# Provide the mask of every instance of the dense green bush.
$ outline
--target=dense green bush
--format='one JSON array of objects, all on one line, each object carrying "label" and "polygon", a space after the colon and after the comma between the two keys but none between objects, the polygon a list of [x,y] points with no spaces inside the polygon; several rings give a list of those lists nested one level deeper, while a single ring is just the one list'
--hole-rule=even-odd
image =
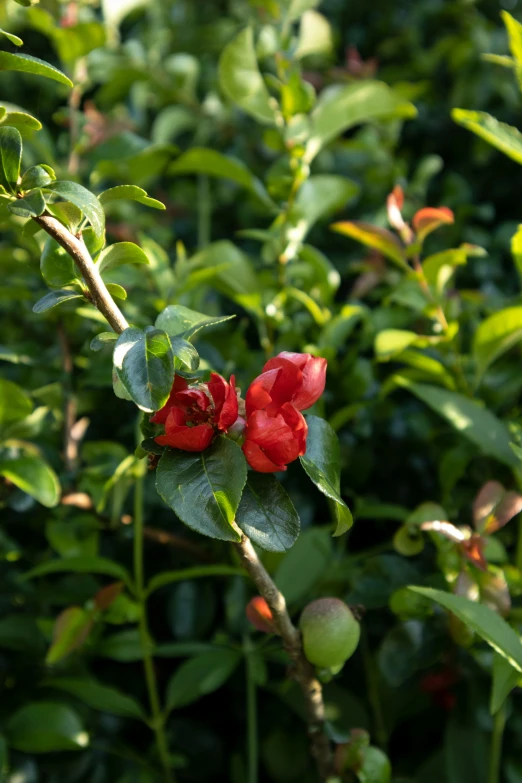
[{"label": "dense green bush", "polygon": [[[520,783],[522,572],[522,437],[520,360],[522,244],[516,189],[522,146],[517,126],[522,66],[522,25],[494,2],[347,3],[340,0],[77,0],[6,0],[0,6],[0,206],[1,324],[0,433],[0,778],[9,783],[203,781],[360,781],[364,783]],[[300,404],[302,378],[285,381],[295,446],[304,407],[308,430],[306,453],[269,451],[288,471],[266,474],[240,450],[245,435],[220,418],[216,387],[207,413],[209,372],[235,378],[243,398],[266,363],[283,351],[309,355],[308,367],[328,367],[326,385]],[[166,421],[154,415],[168,400],[175,373],[197,389],[184,423],[212,426],[208,448],[193,453],[157,443]],[[315,600],[332,597],[337,611],[310,637],[311,610],[301,622],[310,658],[333,666],[315,669],[304,657],[297,628],[302,610]],[[280,606],[284,595],[294,626]]]}]

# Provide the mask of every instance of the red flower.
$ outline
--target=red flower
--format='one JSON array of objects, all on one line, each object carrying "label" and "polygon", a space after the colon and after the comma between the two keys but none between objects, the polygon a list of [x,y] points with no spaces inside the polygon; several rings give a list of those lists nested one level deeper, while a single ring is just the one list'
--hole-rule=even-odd
[{"label": "red flower", "polygon": [[242,448],[248,463],[254,470],[264,473],[268,473],[286,470],[286,465],[305,454],[308,428],[304,416],[289,403],[284,403],[275,416],[270,416],[266,410],[256,410],[248,417],[245,432],[245,441]]},{"label": "red flower", "polygon": [[219,374],[213,373],[208,383],[192,387],[181,376],[176,376],[171,393],[164,407],[150,418],[151,423],[165,424],[165,434],[154,438],[158,444],[193,452],[203,451],[209,446],[217,432],[226,432],[234,423],[238,416],[238,404],[234,376],[231,376],[229,385]]},{"label": "red flower", "polygon": [[309,354],[282,352],[276,357],[268,361],[263,368],[263,373],[255,379],[249,388],[246,395],[246,411],[248,416],[255,410],[266,410],[269,415],[275,415],[284,403],[290,403],[298,410],[304,410],[310,407],[317,401],[324,391],[326,370],[327,363],[326,359],[313,357]]}]

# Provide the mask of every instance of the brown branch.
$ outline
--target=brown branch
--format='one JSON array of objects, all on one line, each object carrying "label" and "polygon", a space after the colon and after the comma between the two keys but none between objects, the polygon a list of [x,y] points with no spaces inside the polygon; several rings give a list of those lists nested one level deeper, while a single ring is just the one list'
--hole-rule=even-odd
[{"label": "brown branch", "polygon": [[313,754],[321,780],[326,781],[333,775],[333,761],[331,745],[324,728],[324,704],[322,694],[322,686],[316,677],[314,668],[306,658],[303,651],[300,632],[293,624],[289,615],[284,597],[278,589],[259,559],[249,538],[243,534],[241,541],[235,545],[245,568],[255,583],[260,594],[264,597],[272,612],[274,625],[281,636],[285,649],[292,661],[292,669],[290,675],[299,685],[305,698],[309,735]]},{"label": "brown branch", "polygon": [[43,215],[32,219],[62,246],[71,257],[81,273],[90,294],[92,302],[103,315],[116,333],[121,333],[128,327],[128,323],[112,298],[103,280],[84,243],[76,237],[55,218],[47,215]]}]

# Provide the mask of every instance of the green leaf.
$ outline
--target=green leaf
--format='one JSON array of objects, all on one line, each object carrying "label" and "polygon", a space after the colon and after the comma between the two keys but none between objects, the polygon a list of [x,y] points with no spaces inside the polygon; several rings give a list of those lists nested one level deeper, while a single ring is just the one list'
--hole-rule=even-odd
[{"label": "green leaf", "polygon": [[477,364],[477,372],[480,377],[493,362],[522,339],[522,306],[508,308],[498,311],[483,321],[476,330],[473,341],[473,354]]},{"label": "green leaf", "polygon": [[127,292],[123,287],[118,284],[112,283],[107,283],[106,285],[107,289],[113,298],[117,298],[118,299],[123,300],[127,299]]},{"label": "green leaf", "polygon": [[[22,138],[18,130],[12,127],[6,126],[0,127],[0,183],[11,190],[15,189],[19,178],[22,154]],[[3,53],[0,51],[0,58]]]},{"label": "green leaf", "polygon": [[37,624],[36,619],[27,615],[17,614],[11,614],[3,617],[0,621],[0,648],[31,653],[40,655],[45,646],[45,640]]},{"label": "green leaf", "polygon": [[220,688],[232,674],[241,660],[241,655],[238,651],[225,649],[217,649],[210,652],[203,653],[181,664],[169,682],[167,688],[166,697],[167,709],[173,709],[183,707]]},{"label": "green leaf", "polygon": [[51,678],[43,681],[42,686],[61,690],[76,697],[93,709],[124,717],[136,718],[141,720],[145,719],[142,708],[133,698],[110,686],[103,684],[92,678],[66,678]]},{"label": "green leaf", "polygon": [[31,703],[22,707],[9,718],[5,726],[5,735],[10,746],[16,750],[28,753],[41,753],[59,751],[80,750],[88,745],[89,739],[80,720],[79,716],[69,707],[63,704],[46,701]]},{"label": "green leaf", "polygon": [[42,253],[40,263],[40,269],[45,282],[49,285],[55,287],[62,287],[73,283],[79,281],[79,273],[76,268],[74,262],[65,249],[60,246],[52,237],[47,237]]},{"label": "green leaf", "polygon": [[105,272],[125,264],[149,264],[149,259],[143,250],[137,245],[131,242],[120,242],[112,245],[101,251],[97,260],[97,265],[101,274]]},{"label": "green leaf", "polygon": [[84,187],[74,182],[61,180],[57,180],[50,183],[46,188],[46,190],[59,196],[64,200],[71,203],[80,209],[89,221],[96,235],[101,237],[105,228],[105,217],[103,208],[97,197]]},{"label": "green leaf", "polygon": [[406,349],[416,343],[420,337],[417,333],[405,330],[395,329],[385,329],[376,335],[374,347],[377,358],[381,361],[387,361],[402,353]]},{"label": "green leaf", "polygon": [[455,122],[480,137],[518,163],[522,163],[522,134],[514,127],[501,122],[485,112],[471,111],[460,109],[453,109],[452,117]]},{"label": "green leaf", "polygon": [[24,390],[16,384],[6,379],[0,378],[0,427],[1,429],[28,416],[33,411],[33,404],[30,398]]},{"label": "green leaf", "polygon": [[143,650],[140,635],[137,628],[134,628],[116,633],[110,635],[98,642],[95,648],[95,654],[98,656],[121,662],[127,662],[140,661],[143,657]]},{"label": "green leaf", "polygon": [[[42,125],[39,120],[24,111],[15,111],[9,110],[4,116],[0,118],[0,121],[3,126],[8,126],[18,129],[22,135],[32,135],[32,132],[42,129]],[[5,110],[7,105],[10,105],[4,103],[0,108]]]},{"label": "green leaf", "polygon": [[285,7],[286,5],[286,16],[288,21],[294,21],[299,19],[305,12],[318,6],[321,0],[283,0],[281,4]]},{"label": "green leaf", "polygon": [[51,665],[57,663],[83,644],[89,633],[93,625],[93,619],[90,613],[84,608],[77,606],[71,606],[61,612],[56,619],[53,630],[53,640],[45,659],[46,664]]},{"label": "green leaf", "polygon": [[171,340],[172,349],[174,356],[182,362],[192,371],[196,370],[199,367],[200,359],[198,352],[191,343],[184,339],[179,337],[173,337]]},{"label": "green leaf", "polygon": [[377,250],[398,265],[404,270],[411,271],[407,264],[405,251],[397,237],[391,231],[359,221],[352,222],[344,221],[332,225],[331,229],[337,233],[347,236],[373,249]]},{"label": "green leaf", "polygon": [[460,596],[430,588],[412,586],[408,589],[433,600],[449,610],[490,645],[495,651],[508,660],[510,664],[520,672],[522,672],[522,643],[519,636],[498,613],[486,605],[475,602]]},{"label": "green leaf", "polygon": [[161,497],[187,526],[205,535],[222,540],[235,541],[240,540],[240,535],[233,526],[235,516],[247,478],[247,471],[245,458],[239,446],[228,438],[221,436],[216,439],[210,448],[200,453],[192,453],[167,449],[161,457],[158,465],[156,477],[156,487]]},{"label": "green leaf", "polygon": [[38,58],[25,54],[15,54],[4,51],[0,51],[0,70],[25,72],[44,77],[54,80],[68,87],[73,88],[73,83],[69,78],[59,70],[53,66]]},{"label": "green leaf", "polygon": [[128,572],[123,566],[107,558],[99,557],[67,557],[69,558],[51,560],[44,562],[23,574],[22,579],[24,581],[51,574],[62,573],[77,573],[100,574],[110,576],[122,581],[131,586],[132,581]]},{"label": "green leaf", "polygon": [[363,760],[360,769],[356,772],[360,783],[391,783],[392,768],[389,760],[384,752],[380,749],[376,747],[371,746],[364,749],[363,754]]},{"label": "green leaf", "polygon": [[231,242],[227,240],[220,240],[212,243],[192,257],[189,261],[190,275],[189,279],[190,287],[199,287],[202,280],[211,279],[214,287],[234,300],[242,302],[245,295],[256,294],[259,290],[259,285],[254,268],[249,258]]},{"label": "green leaf", "polygon": [[58,291],[51,291],[43,297],[34,305],[32,309],[34,313],[42,313],[60,304],[74,299],[83,298],[83,295],[71,290],[60,290]]},{"label": "green leaf", "polygon": [[505,424],[490,411],[474,400],[457,393],[431,385],[414,383],[402,377],[400,384],[409,390],[441,416],[447,420],[454,428],[482,450],[486,455],[490,456],[511,467],[517,465],[517,460],[510,446],[510,436]]},{"label": "green leaf", "polygon": [[196,567],[174,571],[168,571],[158,574],[151,579],[147,586],[146,593],[148,596],[154,591],[166,585],[182,581],[199,578],[206,578],[214,576],[247,576],[246,572],[239,568],[225,565],[211,565]]},{"label": "green leaf", "polygon": [[43,214],[46,208],[46,204],[41,190],[37,188],[25,194],[25,195],[22,199],[18,199],[8,204],[9,211],[19,217],[26,218],[37,217]]},{"label": "green leaf", "polygon": [[363,122],[395,117],[412,118],[416,116],[416,109],[412,104],[406,101],[396,92],[383,82],[367,80],[354,83],[347,86],[333,86],[323,91],[311,116],[311,130],[306,152],[306,159],[309,163],[325,145],[350,128]]},{"label": "green leaf", "polygon": [[94,351],[98,351],[108,344],[111,345],[118,340],[118,336],[115,332],[104,332],[95,336],[92,340],[90,344],[90,349]]},{"label": "green leaf", "polygon": [[168,169],[168,174],[174,175],[193,174],[203,174],[214,177],[229,179],[243,187],[257,197],[266,207],[272,211],[276,209],[276,205],[270,197],[261,181],[253,175],[249,169],[241,161],[211,149],[193,147],[180,156]]},{"label": "green leaf", "polygon": [[496,652],[493,659],[493,674],[490,704],[490,710],[491,714],[495,714],[502,706],[505,700],[514,688],[518,686],[521,679],[521,672],[514,668],[506,658]]},{"label": "green leaf", "polygon": [[322,174],[309,177],[303,184],[299,190],[295,202],[299,212],[299,219],[296,229],[298,239],[302,240],[317,221],[346,206],[348,202],[352,202],[358,194],[360,189],[358,184],[344,177],[334,175]]},{"label": "green leaf", "polygon": [[299,534],[300,526],[300,520],[291,500],[279,481],[272,475],[249,472],[246,483],[236,517],[236,522],[243,532],[250,537],[255,544],[268,551],[283,552],[288,550],[295,542]]},{"label": "green leaf", "polygon": [[104,206],[108,203],[120,200],[130,200],[138,202],[155,209],[165,210],[166,208],[162,202],[148,196],[145,190],[134,185],[119,185],[100,193],[99,200]]},{"label": "green leaf", "polygon": [[174,379],[174,356],[169,337],[164,331],[149,327],[144,331],[130,326],[119,336],[114,349],[114,365],[125,388],[138,407],[147,412],[159,410],[165,403],[169,396]]},{"label": "green leaf", "polygon": [[246,112],[262,123],[275,124],[275,114],[270,96],[258,67],[255,50],[253,31],[251,27],[246,27],[225,47],[219,61],[218,72],[220,86],[224,94]]},{"label": "green leaf", "polygon": [[[17,46],[22,46],[23,44],[23,40],[17,36],[4,30],[0,28],[0,35],[2,35],[7,38],[10,42]],[[0,765],[0,770],[1,768],[1,763]]]},{"label": "green leaf", "polygon": [[324,419],[309,414],[306,418],[308,426],[307,448],[304,456],[300,458],[301,464],[310,478],[320,491],[334,502],[334,514],[336,525],[334,536],[341,535],[351,528],[353,521],[350,510],[340,495],[340,451],[338,439],[334,430]]},{"label": "green leaf", "polygon": [[0,460],[0,474],[24,492],[34,498],[43,505],[47,507],[55,507],[59,502],[61,490],[58,478],[50,466],[37,456],[27,454],[22,457]]},{"label": "green leaf", "polygon": [[277,568],[274,579],[277,586],[284,595],[288,603],[297,602],[309,595],[315,584],[330,568],[332,557],[332,542],[330,534],[327,530],[314,527],[302,532],[292,548],[287,552]]},{"label": "green leaf", "polygon": [[170,305],[163,310],[156,319],[156,327],[165,331],[169,336],[173,337],[182,335],[185,340],[189,340],[199,331],[204,328],[212,327],[234,318],[236,316],[222,316],[210,317],[200,313],[182,305]]},{"label": "green leaf", "polygon": [[522,25],[510,14],[506,11],[501,11],[501,16],[507,29],[509,40],[509,47],[512,54],[518,65],[522,65]]}]

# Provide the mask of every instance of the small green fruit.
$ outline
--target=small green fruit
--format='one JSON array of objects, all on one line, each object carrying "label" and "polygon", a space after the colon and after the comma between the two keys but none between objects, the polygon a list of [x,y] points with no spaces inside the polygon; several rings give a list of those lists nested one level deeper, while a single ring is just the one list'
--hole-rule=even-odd
[{"label": "small green fruit", "polygon": [[308,660],[314,665],[325,668],[341,667],[357,648],[360,636],[360,626],[347,605],[338,598],[323,598],[312,602],[306,606],[301,615],[300,622],[300,628],[302,633],[304,652]]}]

